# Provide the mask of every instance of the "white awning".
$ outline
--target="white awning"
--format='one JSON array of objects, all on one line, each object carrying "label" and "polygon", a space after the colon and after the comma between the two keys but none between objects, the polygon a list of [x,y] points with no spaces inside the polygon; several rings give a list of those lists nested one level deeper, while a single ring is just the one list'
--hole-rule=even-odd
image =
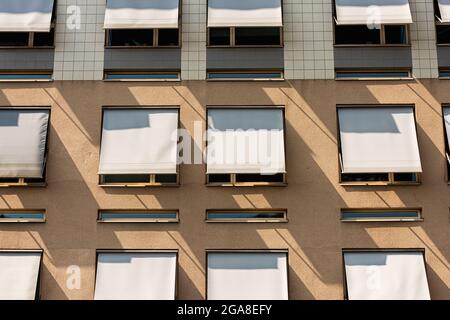
[{"label": "white awning", "polygon": [[422,172],[413,108],[409,107],[350,107],[338,109],[342,162],[342,173],[399,173],[406,172],[413,173]]},{"label": "white awning", "polygon": [[50,32],[51,22],[54,0],[0,0],[0,32]]},{"label": "white awning", "polygon": [[265,108],[213,108],[208,110],[208,127],[207,170],[208,174],[239,173],[272,174],[285,172],[284,122],[283,109]]},{"label": "white awning", "polygon": [[444,23],[450,23],[450,0],[438,0],[439,9],[440,13],[440,21]]},{"label": "white awning", "polygon": [[346,280],[348,296],[348,300],[430,300],[430,296],[425,268],[424,258],[422,252],[408,252],[348,252],[344,253]]},{"label": "white awning", "polygon": [[0,300],[35,300],[37,291],[39,270],[42,255],[41,252],[0,252]]},{"label": "white awning", "polygon": [[288,300],[287,253],[250,253],[224,252],[222,253],[209,253],[207,258],[208,262],[207,273],[207,294],[209,300]]},{"label": "white awning", "polygon": [[42,178],[45,164],[45,156],[47,133],[49,117],[49,110],[28,110],[0,109],[0,177],[21,178]]},{"label": "white awning", "polygon": [[339,25],[365,25],[372,26],[384,24],[410,24],[413,22],[409,3],[409,0],[336,0],[336,23]]},{"label": "white awning", "polygon": [[208,0],[208,27],[282,27],[283,25],[281,0]]},{"label": "white awning", "polygon": [[175,300],[177,253],[99,253],[98,258],[94,300]]},{"label": "white awning", "polygon": [[104,111],[99,174],[175,174],[177,171],[177,149],[178,109],[169,109],[143,108],[141,109],[108,109]]},{"label": "white awning", "polygon": [[179,0],[107,0],[104,25],[104,29],[141,29],[164,28],[178,28],[179,14]]}]

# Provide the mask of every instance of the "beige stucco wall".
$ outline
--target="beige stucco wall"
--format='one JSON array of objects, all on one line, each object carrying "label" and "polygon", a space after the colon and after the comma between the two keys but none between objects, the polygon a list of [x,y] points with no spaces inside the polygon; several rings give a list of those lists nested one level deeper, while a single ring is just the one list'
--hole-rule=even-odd
[{"label": "beige stucco wall", "polygon": [[[289,281],[291,299],[343,299],[342,248],[425,248],[427,268],[432,299],[449,299],[450,276],[448,260],[450,256],[449,231],[450,188],[446,181],[446,165],[441,103],[450,103],[449,82],[439,80],[400,82],[385,81],[377,82],[317,81],[217,83],[199,81],[170,84],[150,83],[109,83],[89,81],[71,81],[42,84],[0,84],[0,106],[52,106],[46,188],[0,188],[0,208],[47,208],[47,222],[43,224],[0,224],[0,249],[43,248],[44,256],[41,278],[41,295],[43,299],[93,299],[96,249],[179,249],[178,299],[202,299],[205,295],[205,249],[289,249],[290,276]],[[177,188],[102,188],[98,186],[97,174],[101,126],[101,107],[115,105],[179,105],[181,109],[181,126],[193,131],[193,120],[205,120],[205,105],[284,105],[286,109],[287,159],[288,186],[279,188],[209,188],[205,186],[205,168],[201,165],[181,165],[181,186]],[[421,186],[343,187],[339,185],[336,118],[336,104],[368,104],[388,103],[415,104],[419,142],[424,172]],[[339,221],[339,214],[342,207],[423,207],[424,221],[415,223],[376,223],[344,224]],[[288,208],[289,224],[208,224],[204,222],[205,210],[216,208]],[[180,209],[181,223],[175,224],[97,224],[96,219],[99,208],[157,208]],[[66,267],[78,264],[81,268],[81,290],[69,290],[66,286]]]}]

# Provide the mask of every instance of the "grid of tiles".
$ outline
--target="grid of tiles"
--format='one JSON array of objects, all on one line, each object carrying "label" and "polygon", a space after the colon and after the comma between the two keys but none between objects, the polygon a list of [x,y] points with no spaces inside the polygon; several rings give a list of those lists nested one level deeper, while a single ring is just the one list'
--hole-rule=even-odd
[{"label": "grid of tiles", "polygon": [[284,20],[284,28],[285,48],[284,52],[285,64],[285,77],[288,79],[334,79],[333,33],[332,4],[331,0],[283,0]]},{"label": "grid of tiles", "polygon": [[181,78],[185,80],[206,80],[206,34],[207,0],[182,0],[182,47]]},{"label": "grid of tiles", "polygon": [[435,22],[435,17],[433,4],[433,0],[410,0],[413,22],[410,35],[411,37],[412,53],[413,71],[413,75],[418,78],[438,78],[438,64],[436,43]]},{"label": "grid of tiles", "polygon": [[106,4],[106,0],[58,0],[56,29],[55,40],[55,53],[54,76],[54,80],[99,80],[103,79],[104,44],[104,32],[103,27],[104,15]]}]

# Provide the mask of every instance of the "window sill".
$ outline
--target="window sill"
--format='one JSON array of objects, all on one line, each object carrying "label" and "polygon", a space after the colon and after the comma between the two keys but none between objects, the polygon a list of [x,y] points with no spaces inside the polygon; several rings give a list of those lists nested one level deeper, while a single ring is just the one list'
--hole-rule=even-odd
[{"label": "window sill", "polygon": [[287,80],[284,78],[277,79],[265,78],[255,78],[247,79],[235,78],[231,78],[229,79],[206,79],[206,81],[211,82],[283,82]]},{"label": "window sill", "polygon": [[26,50],[43,49],[55,49],[55,46],[37,46],[33,47],[23,46],[0,46],[0,49],[22,49]]},{"label": "window sill", "polygon": [[175,220],[163,219],[109,219],[107,220],[97,220],[97,223],[106,224],[113,223],[111,224],[122,223],[179,223],[179,219]]},{"label": "window sill", "polygon": [[17,188],[15,187],[24,188],[28,187],[37,188],[43,188],[47,187],[47,183],[0,183],[0,188]]},{"label": "window sill", "polygon": [[284,48],[284,45],[237,45],[233,46],[227,45],[208,45],[205,47],[210,48],[254,48],[252,49],[261,48]]},{"label": "window sill", "polygon": [[47,221],[44,219],[0,219],[0,224],[4,223],[8,224],[9,223],[44,223]]},{"label": "window sill", "polygon": [[340,182],[339,184],[344,187],[349,186],[417,186],[422,184],[419,182],[393,182],[395,183],[387,182]]},{"label": "window sill", "polygon": [[280,182],[273,183],[269,182],[244,182],[242,183],[206,183],[207,188],[208,187],[285,187],[289,184],[286,183]]},{"label": "window sill", "polygon": [[390,48],[395,47],[400,47],[405,48],[411,47],[411,44],[334,44],[333,46],[336,48],[386,48],[386,47]]},{"label": "window sill", "polygon": [[333,80],[338,81],[412,81],[415,79],[412,77],[404,77],[386,78],[379,78],[373,77],[375,78],[336,78]]}]

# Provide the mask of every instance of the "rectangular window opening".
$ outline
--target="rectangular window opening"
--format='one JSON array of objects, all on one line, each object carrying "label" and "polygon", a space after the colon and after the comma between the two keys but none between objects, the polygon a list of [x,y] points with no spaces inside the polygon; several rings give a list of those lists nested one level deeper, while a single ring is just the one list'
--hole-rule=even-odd
[{"label": "rectangular window opening", "polygon": [[30,223],[37,222],[35,223],[45,222],[45,210],[40,211],[30,210],[0,210],[0,223],[4,222],[13,223]]},{"label": "rectangular window opening", "polygon": [[263,222],[261,223],[270,222],[287,222],[287,210],[266,210],[262,211],[254,210],[208,210],[206,218],[207,222]]},{"label": "rectangular window opening", "polygon": [[107,81],[180,81],[180,72],[105,72],[105,77],[103,78]]},{"label": "rectangular window opening", "polygon": [[284,80],[283,72],[279,71],[260,72],[254,71],[246,71],[228,72],[209,71],[207,74],[207,80],[216,81],[270,81],[274,80],[276,81],[280,81]]},{"label": "rectangular window opening", "polygon": [[346,70],[336,70],[336,80],[398,80],[411,79],[411,74],[410,70],[401,71],[389,70],[372,71]]},{"label": "rectangular window opening", "polygon": [[100,210],[99,213],[98,222],[113,223],[168,223],[179,222],[178,211],[164,211],[160,210],[156,211],[126,210]]},{"label": "rectangular window opening", "polygon": [[388,221],[406,221],[404,222],[413,221],[422,221],[421,213],[421,209],[354,209],[341,209],[341,221],[346,222],[365,222]]}]

